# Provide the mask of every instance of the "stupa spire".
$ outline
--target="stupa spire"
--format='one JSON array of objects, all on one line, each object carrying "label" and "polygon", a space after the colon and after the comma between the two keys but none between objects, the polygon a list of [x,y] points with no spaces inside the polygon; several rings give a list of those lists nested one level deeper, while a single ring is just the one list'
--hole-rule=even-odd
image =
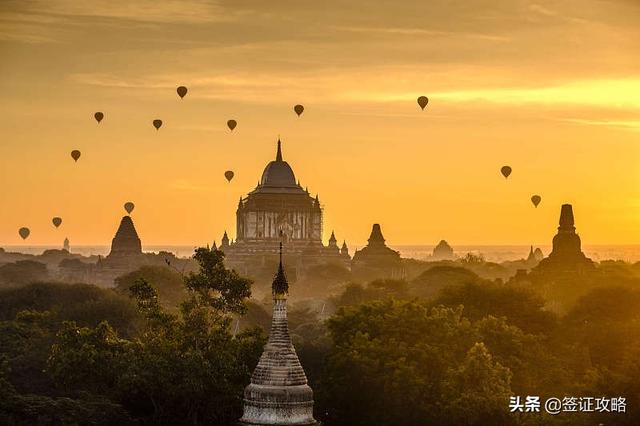
[{"label": "stupa spire", "polygon": [[288,291],[288,282],[284,270],[282,259],[282,242],[280,242],[279,249],[279,265],[278,270],[274,278],[272,285],[272,292],[274,299],[281,298],[287,299]]},{"label": "stupa spire", "polygon": [[281,147],[281,142],[280,138],[278,138],[277,145],[277,149],[276,160],[274,161],[283,161],[283,159]]},{"label": "stupa spire", "polygon": [[372,229],[368,242],[371,245],[384,245],[385,241],[385,240],[382,234],[380,225],[378,224],[374,224],[372,228]]},{"label": "stupa spire", "polygon": [[250,384],[244,390],[244,409],[240,424],[249,426],[270,425],[317,425],[313,415],[313,390],[308,386],[306,377],[290,338],[287,317],[287,305],[288,283],[285,276],[282,258],[282,241],[279,250],[280,260],[278,270],[274,278],[272,286],[273,296],[273,314],[269,337],[263,353],[252,375]]}]

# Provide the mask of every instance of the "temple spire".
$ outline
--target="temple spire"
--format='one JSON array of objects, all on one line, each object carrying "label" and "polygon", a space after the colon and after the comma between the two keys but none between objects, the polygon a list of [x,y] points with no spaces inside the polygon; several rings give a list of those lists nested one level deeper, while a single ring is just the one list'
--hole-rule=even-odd
[{"label": "temple spire", "polygon": [[573,211],[571,204],[563,204],[561,208],[561,213],[559,223],[559,230],[568,231],[575,231]]},{"label": "temple spire", "polygon": [[385,241],[385,240],[382,234],[380,225],[378,224],[374,224],[369,238],[368,241],[370,245],[384,245]]},{"label": "temple spire", "polygon": [[288,282],[284,270],[282,258],[283,247],[282,240],[279,244],[279,265],[278,270],[274,278],[272,285],[272,292],[274,299],[286,299],[288,292]]},{"label": "temple spire", "polygon": [[336,239],[334,231],[333,230],[329,239],[329,247],[333,247],[337,248],[337,239]]},{"label": "temple spire", "polygon": [[281,141],[279,137],[277,143],[277,148],[276,161],[283,161],[282,153],[281,148]]}]

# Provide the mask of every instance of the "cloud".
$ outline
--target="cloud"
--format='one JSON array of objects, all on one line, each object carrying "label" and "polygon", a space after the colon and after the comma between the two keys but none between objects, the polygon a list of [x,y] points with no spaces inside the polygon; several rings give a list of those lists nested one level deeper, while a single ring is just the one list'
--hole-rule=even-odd
[{"label": "cloud", "polygon": [[232,21],[235,14],[231,11],[224,11],[215,1],[207,0],[131,0],[113,0],[97,2],[70,0],[47,0],[15,1],[8,0],[0,4],[0,40],[28,43],[52,43],[70,39],[69,35],[74,31],[93,31],[95,25],[124,25],[131,21],[146,24],[206,24]]},{"label": "cloud", "polygon": [[131,20],[145,22],[168,23],[204,23],[229,19],[229,14],[224,12],[214,0],[138,0],[134,1],[126,0],[113,0],[98,2],[86,2],[74,0],[37,0],[15,6],[16,9],[22,9],[25,13],[39,15],[75,17],[84,18],[88,17]]},{"label": "cloud", "polygon": [[[577,81],[549,87],[534,87],[484,88],[434,92],[428,94],[431,100],[456,103],[470,103],[479,102],[514,105],[538,104],[549,105],[579,105],[597,107],[626,108],[640,109],[640,99],[637,95],[640,91],[640,77],[638,78],[594,80]],[[366,92],[351,92],[346,96],[353,100],[365,100],[381,102],[392,102],[401,101],[415,97],[415,93],[401,93],[368,91]]]},{"label": "cloud", "polygon": [[613,128],[636,131],[640,132],[640,120],[595,120],[585,119],[567,118],[560,120],[566,122],[583,125],[596,126],[603,126]]},{"label": "cloud", "polygon": [[334,28],[339,31],[356,33],[375,34],[397,36],[412,36],[449,37],[458,37],[499,42],[507,42],[511,40],[510,37],[488,33],[457,31],[447,31],[421,28],[385,27],[363,27],[343,26]]}]

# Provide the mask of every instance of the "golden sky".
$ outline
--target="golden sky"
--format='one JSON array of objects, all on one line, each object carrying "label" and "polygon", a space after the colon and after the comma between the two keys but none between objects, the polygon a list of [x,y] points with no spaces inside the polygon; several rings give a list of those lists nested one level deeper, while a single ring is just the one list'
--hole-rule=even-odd
[{"label": "golden sky", "polygon": [[[277,135],[282,138],[284,155],[303,185],[319,195],[325,210],[325,240],[334,228],[339,240],[362,246],[374,222],[380,223],[389,244],[436,244],[441,238],[455,244],[548,244],[555,231],[561,203],[573,203],[578,230],[585,244],[632,244],[640,241],[640,5],[637,0],[530,1],[526,0],[316,1],[109,0],[105,1],[45,0],[3,0],[0,5],[0,246],[20,244],[17,228],[30,227],[29,245],[59,244],[66,235],[74,245],[109,244],[127,201],[136,202],[133,218],[144,244],[207,244],[227,229],[234,237],[236,200],[253,188],[267,162],[274,158]],[[430,98],[429,106],[422,112],[414,101],[422,94]],[[507,163],[514,171],[506,182],[498,170]],[[529,200],[532,194],[542,195],[542,204],[535,210]],[[182,101],[174,91],[180,84],[190,88]],[[298,102],[307,108],[299,119],[291,109]],[[231,134],[224,123],[233,117],[239,125]],[[53,215],[64,218],[59,230],[50,225]],[[68,153],[75,148],[83,152],[76,164]],[[92,119],[95,111],[105,112],[100,125]],[[165,122],[158,132],[151,125],[156,117]],[[230,184],[223,175],[230,168],[236,173]]]}]

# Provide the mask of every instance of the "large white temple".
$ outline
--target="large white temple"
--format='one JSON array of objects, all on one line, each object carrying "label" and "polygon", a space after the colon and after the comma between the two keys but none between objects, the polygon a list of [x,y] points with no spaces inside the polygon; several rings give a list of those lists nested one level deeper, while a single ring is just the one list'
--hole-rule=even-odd
[{"label": "large white temple", "polygon": [[313,264],[334,262],[342,264],[346,267],[350,267],[350,257],[345,243],[339,248],[333,232],[326,247],[323,243],[323,210],[318,196],[312,197],[308,190],[303,188],[297,180],[292,168],[283,158],[281,141],[278,139],[275,160],[269,162],[265,168],[258,184],[246,197],[241,197],[236,212],[236,239],[232,243],[225,231],[220,248],[225,253],[227,265],[245,271],[250,264],[263,263],[266,258],[276,258],[280,241],[284,241],[284,253],[298,269]]}]

